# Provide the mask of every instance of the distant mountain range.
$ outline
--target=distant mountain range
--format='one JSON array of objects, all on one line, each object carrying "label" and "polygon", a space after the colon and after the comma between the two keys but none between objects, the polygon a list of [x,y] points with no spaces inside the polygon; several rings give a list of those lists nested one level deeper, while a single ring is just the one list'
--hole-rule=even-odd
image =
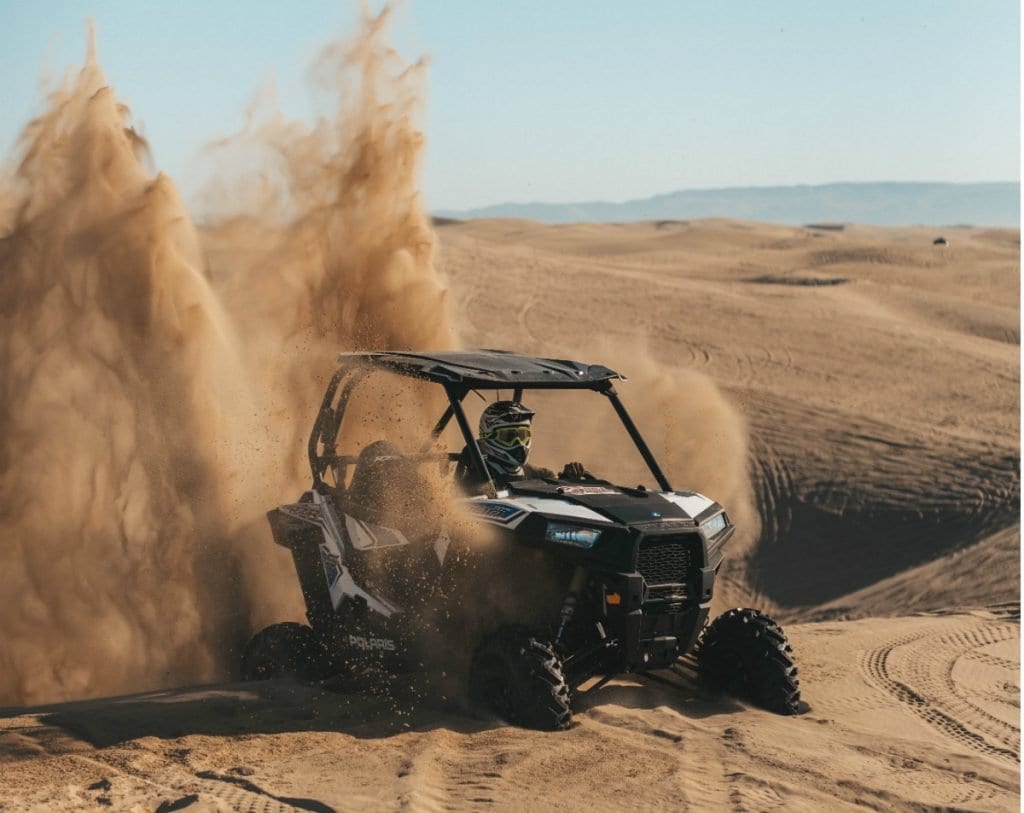
[{"label": "distant mountain range", "polygon": [[648,198],[621,202],[542,203],[507,203],[460,211],[436,211],[435,216],[463,219],[507,217],[524,218],[549,223],[584,222],[614,222],[725,217],[798,225],[813,222],[843,222],[882,225],[951,225],[1020,226],[1020,182],[954,183],[904,182],[874,182],[764,187],[751,187],[681,190]]}]

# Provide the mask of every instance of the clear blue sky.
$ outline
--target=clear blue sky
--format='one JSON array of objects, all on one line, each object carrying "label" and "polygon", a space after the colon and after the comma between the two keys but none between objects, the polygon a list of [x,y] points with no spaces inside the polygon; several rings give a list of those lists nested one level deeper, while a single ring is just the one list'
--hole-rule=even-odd
[{"label": "clear blue sky", "polygon": [[[888,180],[973,181],[1020,179],[1020,7],[1017,0],[863,0],[843,3],[818,0],[629,3],[576,0],[406,0],[396,17],[395,44],[410,60],[426,53],[431,61],[425,130],[428,141],[423,188],[431,208],[461,208],[510,201],[626,200],[685,188]],[[138,0],[0,0],[0,150],[7,156],[21,127],[42,107],[38,81],[45,61],[56,71],[83,60],[86,16],[96,19],[101,64],[120,98],[129,104],[151,145],[156,162],[190,192],[197,173],[189,168],[202,144],[240,128],[244,107],[270,76],[277,80],[280,104],[288,114],[310,118],[314,109],[303,78],[311,58],[325,41],[353,30],[355,2],[263,0],[149,3]]]}]

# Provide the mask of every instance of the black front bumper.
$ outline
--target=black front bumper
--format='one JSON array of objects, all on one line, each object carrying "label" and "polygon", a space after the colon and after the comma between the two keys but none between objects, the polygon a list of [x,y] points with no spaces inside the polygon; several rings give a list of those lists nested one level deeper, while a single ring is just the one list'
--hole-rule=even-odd
[{"label": "black front bumper", "polygon": [[[623,574],[611,574],[604,579],[605,614],[608,634],[617,640],[615,672],[634,672],[667,667],[692,649],[709,613],[716,574],[715,567],[707,565],[705,544],[698,532],[666,536],[648,536],[637,539],[638,572]],[[657,556],[644,556],[644,544],[657,552]]]}]

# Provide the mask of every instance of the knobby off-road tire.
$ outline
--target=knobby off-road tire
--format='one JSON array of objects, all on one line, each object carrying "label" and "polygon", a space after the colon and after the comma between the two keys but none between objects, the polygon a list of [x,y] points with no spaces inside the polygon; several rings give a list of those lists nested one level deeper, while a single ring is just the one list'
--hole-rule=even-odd
[{"label": "knobby off-road tire", "polygon": [[243,680],[252,681],[288,677],[311,681],[322,679],[327,673],[327,657],[321,642],[309,626],[293,622],[284,622],[267,627],[255,635],[247,644],[241,657],[241,676]]},{"label": "knobby off-road tire", "polygon": [[792,648],[781,627],[766,615],[754,609],[739,608],[726,611],[702,631],[694,651],[699,679],[707,687],[748,699],[756,705],[782,715],[796,715],[800,709],[800,686]]},{"label": "knobby off-road tire", "polygon": [[550,646],[534,637],[526,627],[516,625],[502,627],[482,641],[475,651],[471,663],[469,681],[471,699],[486,706],[511,724],[538,730],[563,730],[569,727],[571,716],[571,695],[563,673],[561,660]]}]

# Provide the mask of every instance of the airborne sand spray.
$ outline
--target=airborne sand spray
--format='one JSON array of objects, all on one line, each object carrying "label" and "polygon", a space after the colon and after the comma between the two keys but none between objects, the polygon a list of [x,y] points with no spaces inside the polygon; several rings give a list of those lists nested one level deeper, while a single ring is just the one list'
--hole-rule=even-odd
[{"label": "airborne sand spray", "polygon": [[[46,111],[22,134],[18,170],[4,188],[5,235],[0,250],[0,702],[36,702],[143,689],[225,675],[224,653],[250,622],[245,593],[265,616],[296,610],[295,586],[280,578],[287,556],[270,545],[261,512],[304,485],[302,448],[322,381],[339,349],[453,346],[454,338],[432,263],[435,241],[415,188],[415,171],[422,138],[411,125],[414,74],[393,70],[393,55],[381,41],[386,14],[365,19],[355,42],[325,50],[320,70],[333,69],[337,87],[358,86],[333,119],[308,132],[284,123],[256,134],[283,161],[288,173],[273,202],[254,201],[250,211],[209,232],[210,261],[169,178],[148,176],[141,161],[145,150],[90,52],[86,66],[69,86],[51,94]],[[213,265],[223,290],[216,296],[204,270]],[[220,301],[228,302],[235,320],[226,319]],[[253,244],[267,250],[253,263]]]},{"label": "airborne sand spray", "polygon": [[[243,166],[241,178],[219,175],[208,185],[208,202],[218,214],[203,233],[207,255],[224,302],[246,340],[247,365],[270,398],[264,440],[279,452],[277,459],[294,461],[293,478],[308,479],[304,456],[294,454],[309,434],[309,416],[314,415],[338,350],[451,348],[457,345],[456,329],[446,304],[445,289],[434,265],[436,239],[418,191],[418,172],[425,139],[414,124],[423,94],[424,64],[405,65],[384,39],[390,11],[386,8],[376,18],[364,13],[361,30],[354,39],[329,45],[318,56],[311,75],[317,87],[338,100],[334,115],[311,128],[285,118],[265,102],[250,109],[246,129],[212,147],[220,166]],[[257,181],[247,160],[260,168]]]},{"label": "airborne sand spray", "polygon": [[234,570],[223,554],[225,508],[215,475],[221,396],[233,366],[228,327],[202,269],[197,240],[174,186],[166,176],[148,177],[138,160],[145,143],[130,129],[90,50],[88,64],[69,87],[51,94],[47,111],[27,128],[21,142],[22,158],[13,181],[13,219],[0,246],[0,702],[34,702],[213,677],[215,594],[229,598],[227,574]]},{"label": "airborne sand spray", "polygon": [[[288,553],[272,545],[262,512],[308,486],[305,440],[337,351],[372,348],[443,349],[458,346],[457,332],[434,260],[436,241],[417,189],[417,173],[424,140],[414,124],[422,93],[423,65],[404,66],[384,40],[388,10],[375,17],[365,14],[357,37],[325,48],[315,66],[317,80],[339,100],[335,114],[311,128],[256,109],[244,130],[215,147],[219,158],[260,156],[241,178],[219,178],[208,225],[197,232],[170,179],[144,170],[145,144],[129,127],[92,54],[76,80],[51,95],[45,113],[26,128],[15,173],[0,182],[0,704],[50,701],[147,689],[228,676],[245,632],[270,621],[303,616]],[[673,385],[655,369],[630,401],[656,450],[703,429],[735,433],[727,472],[746,465],[743,427],[706,378],[687,392],[705,407],[677,416]],[[420,438],[441,405],[382,384],[351,410],[360,440]],[[695,448],[666,462],[673,473],[688,472],[706,458]],[[408,403],[396,433],[382,413]],[[638,360],[607,359],[636,374]],[[581,358],[602,357],[591,344]],[[708,467],[708,487],[722,473]]]}]

